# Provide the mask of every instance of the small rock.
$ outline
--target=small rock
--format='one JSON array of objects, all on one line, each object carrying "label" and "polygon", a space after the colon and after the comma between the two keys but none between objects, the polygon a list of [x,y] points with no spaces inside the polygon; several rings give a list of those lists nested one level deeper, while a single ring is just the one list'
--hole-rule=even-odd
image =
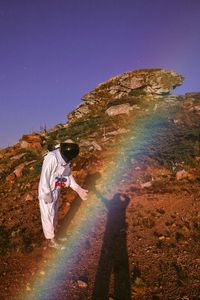
[{"label": "small rock", "polygon": [[134,168],[136,169],[134,170],[140,170],[142,169],[138,166]]},{"label": "small rock", "polygon": [[180,120],[175,119],[173,120],[174,124],[176,124],[180,123]]},{"label": "small rock", "polygon": [[149,182],[142,183],[141,186],[142,190],[144,188],[150,188],[152,186],[152,182],[149,181]]},{"label": "small rock", "polygon": [[189,173],[187,172],[183,169],[183,170],[178,171],[176,174],[176,178],[177,180],[181,180],[187,178],[188,178]]},{"label": "small rock", "polygon": [[180,170],[182,171],[178,171],[176,174],[176,178],[177,180],[188,179],[190,181],[195,181],[197,178],[198,177],[194,174],[188,172],[184,170]]},{"label": "small rock", "polygon": [[129,103],[125,103],[127,104],[124,104],[112,106],[106,110],[106,114],[108,114],[110,116],[114,116],[122,114],[129,114],[132,109],[132,108]]},{"label": "small rock", "polygon": [[45,274],[45,272],[44,271],[40,271],[40,275],[44,276]]},{"label": "small rock", "polygon": [[17,176],[13,173],[9,174],[6,178],[6,181],[10,182],[14,182],[14,181],[16,177]]},{"label": "small rock", "polygon": [[20,164],[16,169],[15,169],[13,173],[17,176],[15,177],[20,177],[22,174],[22,172],[25,166],[25,163]]},{"label": "small rock", "polygon": [[22,154],[16,155],[10,158],[10,160],[11,160],[15,161],[20,159],[21,158],[26,154],[24,153],[20,153]]},{"label": "small rock", "polygon": [[31,288],[29,282],[26,287],[27,292],[28,291],[31,291]]},{"label": "small rock", "polygon": [[34,197],[33,196],[31,193],[27,193],[29,194],[26,194],[24,200],[27,201],[32,201]]},{"label": "small rock", "polygon": [[77,283],[80,288],[85,288],[89,285],[87,283],[81,280],[78,280]]},{"label": "small rock", "polygon": [[117,135],[124,134],[130,131],[131,130],[128,130],[124,128],[120,128],[117,130],[106,133],[107,136],[110,136],[115,135],[113,136]]},{"label": "small rock", "polygon": [[200,104],[199,106],[197,105],[195,106],[194,107],[194,111],[195,111],[199,112],[200,110]]},{"label": "small rock", "polygon": [[142,278],[141,277],[137,277],[134,282],[134,286],[135,285],[139,287],[144,287],[145,285],[145,284]]},{"label": "small rock", "polygon": [[102,147],[95,142],[96,141],[92,141],[91,144],[94,148],[95,149],[99,151],[102,151]]}]

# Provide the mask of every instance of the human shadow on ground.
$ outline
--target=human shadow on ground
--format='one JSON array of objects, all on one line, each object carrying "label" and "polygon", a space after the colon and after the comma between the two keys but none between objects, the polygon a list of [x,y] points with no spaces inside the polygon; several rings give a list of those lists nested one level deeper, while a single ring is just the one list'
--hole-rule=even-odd
[{"label": "human shadow on ground", "polygon": [[[65,238],[68,231],[68,228],[70,224],[74,219],[82,204],[83,200],[82,201],[78,195],[75,195],[74,199],[70,204],[70,208],[62,219],[59,225],[60,225],[58,229],[58,239],[61,238]],[[99,172],[95,172],[93,173],[89,173],[86,177],[83,184],[83,188],[87,189],[94,192],[95,186],[97,181],[101,178],[101,174]]]},{"label": "human shadow on ground", "polygon": [[[94,187],[93,190],[95,189],[96,196],[103,202],[106,207],[108,212],[105,232],[104,234],[100,257],[95,279],[93,292],[92,296],[92,300],[104,300],[109,299],[109,296],[112,296],[116,300],[131,300],[131,291],[129,271],[128,257],[127,246],[127,225],[125,220],[126,216],[126,209],[130,201],[130,198],[119,193],[116,193],[113,198],[109,200],[102,196]],[[111,289],[113,293],[110,293],[110,284],[112,277],[114,281],[114,284]]]},{"label": "human shadow on ground", "polygon": [[[68,231],[68,228],[70,224],[75,218],[75,217],[81,206],[83,201],[82,201],[78,195],[75,195],[74,199],[70,204],[70,208],[62,219],[59,225],[60,225],[58,231],[58,239],[61,238],[65,238]],[[101,178],[101,176],[99,172],[94,172],[96,173],[89,173],[86,177],[83,184],[85,189],[88,189],[89,191],[93,191],[97,181]]]},{"label": "human shadow on ground", "polygon": [[[107,219],[100,256],[95,278],[93,291],[91,300],[108,300],[110,295],[116,300],[131,300],[131,290],[129,269],[127,245],[127,234],[126,213],[126,209],[130,201],[129,197],[120,193],[116,193],[112,199],[108,199],[101,194],[96,188],[96,184],[101,177],[100,173],[96,172],[87,176],[84,184],[91,192],[95,193],[96,197],[104,204],[107,210]],[[72,204],[70,210],[67,215],[62,224],[66,229],[74,217],[82,202],[80,199],[76,199]]]}]

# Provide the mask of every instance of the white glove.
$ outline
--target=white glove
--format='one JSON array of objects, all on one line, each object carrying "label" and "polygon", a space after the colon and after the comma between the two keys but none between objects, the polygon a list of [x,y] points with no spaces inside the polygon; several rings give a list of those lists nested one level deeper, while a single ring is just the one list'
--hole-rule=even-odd
[{"label": "white glove", "polygon": [[69,177],[70,182],[69,185],[73,190],[77,192],[77,193],[80,197],[83,200],[87,200],[87,198],[88,190],[86,190],[80,187],[76,182],[73,176],[71,174]]},{"label": "white glove", "polygon": [[88,190],[84,189],[79,186],[79,187],[76,188],[76,191],[80,197],[83,201],[87,200],[88,192]]}]

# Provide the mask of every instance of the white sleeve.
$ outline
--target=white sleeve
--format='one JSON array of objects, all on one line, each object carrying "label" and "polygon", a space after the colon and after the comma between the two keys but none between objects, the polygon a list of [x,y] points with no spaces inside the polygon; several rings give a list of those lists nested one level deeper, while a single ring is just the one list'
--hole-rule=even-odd
[{"label": "white sleeve", "polygon": [[51,192],[50,181],[52,174],[53,173],[55,172],[57,165],[57,160],[55,156],[53,155],[47,155],[44,160],[43,163],[41,175],[40,180],[39,188],[40,190],[40,194],[42,194],[45,199],[46,197],[47,202],[50,202],[51,200]]},{"label": "white sleeve", "polygon": [[70,174],[69,179],[69,186],[75,191],[77,191],[80,187],[76,182],[72,174],[71,176]]}]

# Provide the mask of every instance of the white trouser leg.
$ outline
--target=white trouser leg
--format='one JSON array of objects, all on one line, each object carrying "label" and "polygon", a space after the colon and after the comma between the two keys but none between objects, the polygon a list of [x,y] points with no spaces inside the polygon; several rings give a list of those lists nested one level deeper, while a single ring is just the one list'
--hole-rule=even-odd
[{"label": "white trouser leg", "polygon": [[53,201],[52,203],[48,203],[46,204],[43,199],[41,199],[39,200],[39,204],[40,208],[42,225],[44,234],[46,239],[53,239],[55,235],[55,228],[57,221],[57,215],[59,204],[59,192],[60,191],[56,190],[52,192],[53,197]]}]

